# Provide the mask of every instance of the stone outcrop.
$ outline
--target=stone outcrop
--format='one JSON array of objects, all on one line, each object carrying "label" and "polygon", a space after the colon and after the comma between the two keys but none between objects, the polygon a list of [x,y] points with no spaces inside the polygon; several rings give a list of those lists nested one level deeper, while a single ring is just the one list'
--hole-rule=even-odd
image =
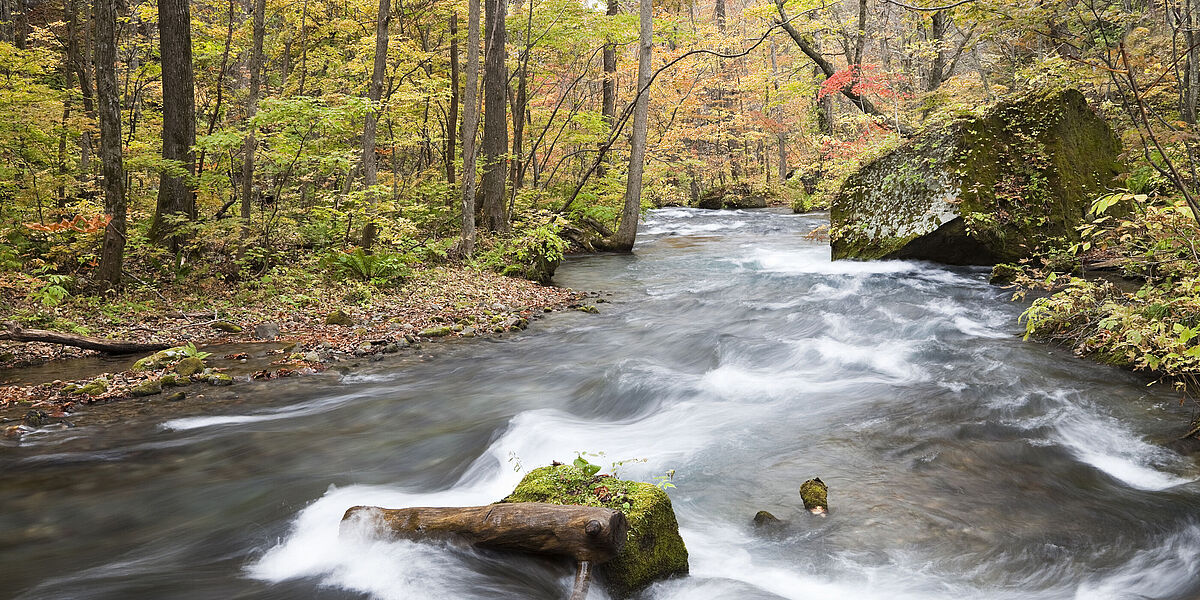
[{"label": "stone outcrop", "polygon": [[1082,94],[1074,89],[1030,95],[994,105],[982,116],[966,116],[940,128],[926,131],[851,175],[831,203],[831,242],[834,259],[869,259],[898,258],[931,260],[951,264],[990,264],[1012,262],[1031,255],[1036,248],[1053,238],[1073,238],[1090,205],[1121,170],[1117,159],[1121,143],[1108,124],[1091,110]]}]

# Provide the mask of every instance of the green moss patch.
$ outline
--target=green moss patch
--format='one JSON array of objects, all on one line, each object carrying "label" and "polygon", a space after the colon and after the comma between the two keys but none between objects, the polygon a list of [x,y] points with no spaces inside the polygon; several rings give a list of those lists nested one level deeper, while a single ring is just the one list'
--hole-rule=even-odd
[{"label": "green moss patch", "polygon": [[688,552],[678,531],[678,525],[668,494],[654,485],[602,475],[590,475],[573,465],[554,465],[533,470],[525,476],[512,493],[500,502],[541,502],[557,504],[607,507],[624,513],[630,525],[627,541],[622,551],[615,559],[599,567],[598,571],[613,596],[624,597],[660,579],[686,574],[688,570]]}]

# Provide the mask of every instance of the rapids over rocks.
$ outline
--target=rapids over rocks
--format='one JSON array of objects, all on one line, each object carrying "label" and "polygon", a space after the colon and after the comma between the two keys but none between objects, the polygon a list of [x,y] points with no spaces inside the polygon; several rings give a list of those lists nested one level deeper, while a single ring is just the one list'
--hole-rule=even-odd
[{"label": "rapids over rocks", "polygon": [[[573,566],[454,547],[338,538],[339,518],[351,505],[408,506],[473,505],[499,500],[530,469],[588,451],[604,468],[621,459],[620,476],[645,481],[675,469],[673,502],[691,557],[691,576],[654,585],[642,597],[654,599],[1195,599],[1200,591],[1200,468],[1155,444],[1178,432],[1190,411],[1174,395],[1126,372],[1076,359],[1063,351],[1021,341],[1011,293],[987,285],[985,271],[912,262],[831,262],[828,243],[803,236],[826,221],[822,215],[664,209],[649,214],[635,255],[569,259],[555,277],[560,285],[611,292],[597,314],[555,313],[516,337],[430,345],[434,358],[374,363],[349,373],[241,386],[240,397],[160,409],[131,401],[120,426],[45,434],[0,451],[0,598],[474,598],[563,599],[570,588]],[[814,475],[829,484],[830,517],[804,515],[796,488]],[[750,520],[761,509],[791,522],[780,535],[760,536]]]}]

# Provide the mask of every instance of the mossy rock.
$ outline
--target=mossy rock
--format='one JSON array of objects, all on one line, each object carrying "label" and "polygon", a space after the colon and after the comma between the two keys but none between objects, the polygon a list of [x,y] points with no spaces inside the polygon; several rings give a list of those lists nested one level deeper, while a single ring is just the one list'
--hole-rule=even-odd
[{"label": "mossy rock", "polygon": [[831,242],[833,259],[925,259],[951,264],[994,264],[1028,258],[1054,240],[1074,240],[1091,204],[1123,169],[1119,162],[1120,142],[1110,126],[1089,107],[1083,95],[1075,89],[1030,94],[993,105],[980,116],[968,115],[942,127],[927,130],[849,176],[831,203]]},{"label": "mossy rock", "polygon": [[329,325],[350,326],[355,324],[353,319],[345,312],[339,309],[328,314],[325,319],[325,324]]},{"label": "mossy rock", "polygon": [[132,397],[144,397],[159,394],[162,392],[162,382],[158,379],[149,379],[129,390]]},{"label": "mossy rock", "polygon": [[617,479],[609,476],[592,476],[571,465],[556,465],[536,469],[527,474],[504,502],[542,502],[567,505],[601,506],[621,511],[626,515],[630,528],[625,546],[616,558],[596,569],[613,597],[625,597],[660,579],[688,574],[688,553],[680,534],[670,499],[664,491],[651,484]]},{"label": "mossy rock", "polygon": [[97,396],[102,394],[108,391],[108,383],[106,379],[102,378],[98,378],[73,391],[72,394],[80,395]]},{"label": "mossy rock", "polygon": [[233,381],[232,377],[226,374],[214,372],[207,375],[205,380],[208,384],[216,386],[223,386],[232,385]]},{"label": "mossy rock", "polygon": [[422,337],[443,337],[449,335],[453,332],[451,326],[439,326],[437,327],[431,327],[421,331],[418,335]]},{"label": "mossy rock", "polygon": [[754,189],[749,183],[735,183],[735,184],[718,187],[705,192],[694,202],[694,207],[713,210],[720,209],[735,209],[764,208],[768,205],[769,193]]},{"label": "mossy rock", "polygon": [[66,384],[60,389],[60,393],[71,395],[77,393],[81,386],[74,384]]},{"label": "mossy rock", "polygon": [[1021,272],[1021,267],[1006,263],[1001,263],[993,266],[990,276],[989,281],[992,285],[1002,286],[1010,284],[1014,282]]},{"label": "mossy rock", "polygon": [[806,481],[800,486],[799,493],[805,509],[815,513],[823,513],[828,511],[828,486],[819,478],[815,478]]},{"label": "mossy rock", "polygon": [[176,374],[170,374],[163,375],[159,380],[163,387],[177,387],[187,385],[188,381],[185,379],[181,380]]},{"label": "mossy rock", "polygon": [[165,367],[168,362],[174,358],[173,349],[159,351],[149,356],[144,357],[136,361],[130,369],[135,372],[141,372],[157,370]]},{"label": "mossy rock", "polygon": [[189,377],[204,370],[205,366],[203,359],[192,357],[187,357],[182,359],[176,364],[174,369],[175,373],[182,377]]},{"label": "mossy rock", "polygon": [[210,326],[214,329],[227,333],[239,333],[243,331],[242,327],[226,321],[216,321]]}]

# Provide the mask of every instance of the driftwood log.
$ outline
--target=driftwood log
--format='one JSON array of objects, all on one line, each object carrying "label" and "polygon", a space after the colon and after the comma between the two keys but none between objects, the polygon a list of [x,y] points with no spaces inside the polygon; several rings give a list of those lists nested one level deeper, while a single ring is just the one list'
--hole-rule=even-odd
[{"label": "driftwood log", "polygon": [[623,513],[608,508],[540,503],[514,503],[469,507],[383,509],[378,507],[358,506],[347,509],[342,521],[343,532],[350,522],[360,519],[374,520],[383,531],[397,538],[413,540],[461,540],[478,547],[567,557],[579,562],[601,564],[615,557],[624,546],[629,526]]},{"label": "driftwood log", "polygon": [[170,348],[171,344],[156,342],[151,343],[105,339],[38,329],[26,329],[15,323],[9,322],[4,324],[4,330],[0,330],[0,340],[6,340],[22,342],[36,342],[51,343],[72,346],[108,354],[126,354],[155,351]]}]

